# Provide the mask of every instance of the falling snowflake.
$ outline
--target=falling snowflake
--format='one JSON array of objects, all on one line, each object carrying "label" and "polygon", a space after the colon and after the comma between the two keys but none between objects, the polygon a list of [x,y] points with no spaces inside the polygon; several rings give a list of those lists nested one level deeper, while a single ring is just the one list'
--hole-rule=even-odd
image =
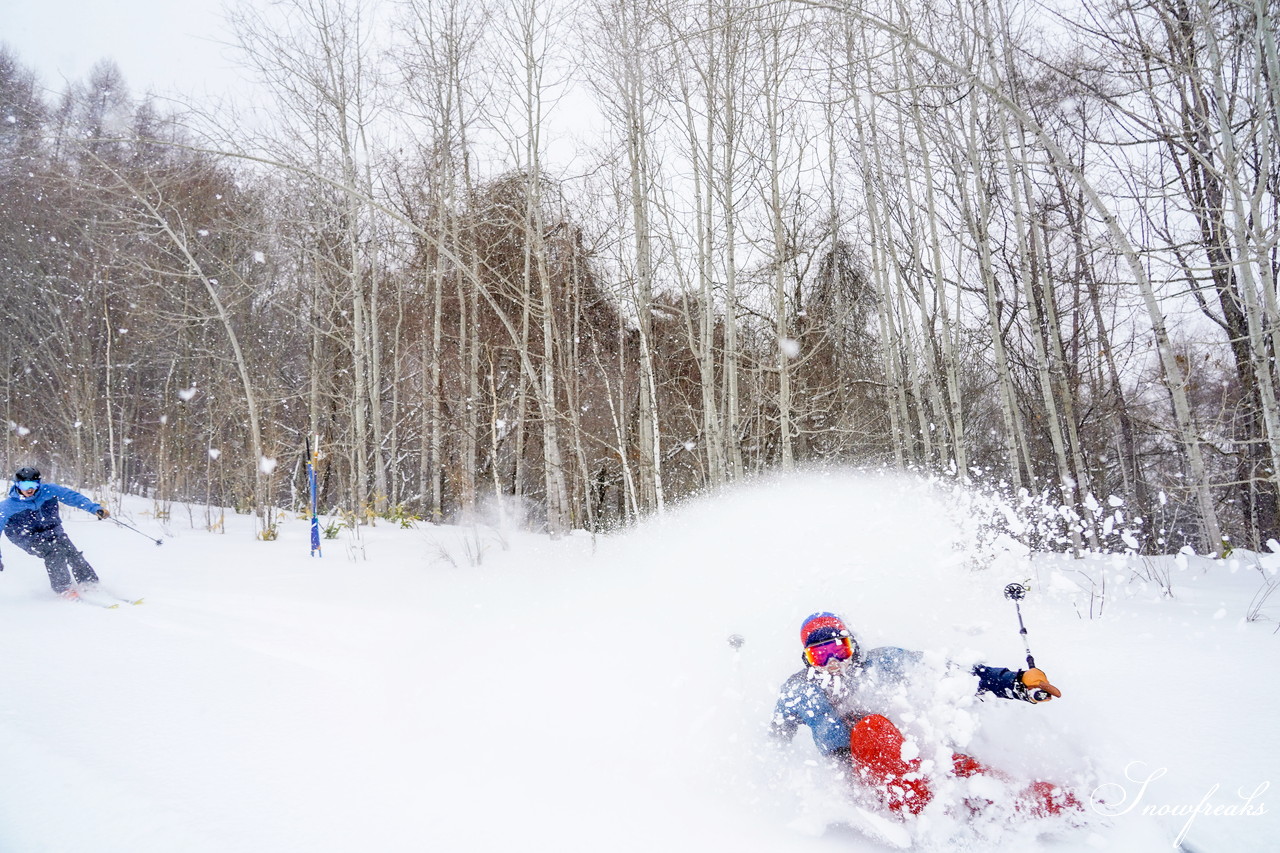
[{"label": "falling snowflake", "polygon": [[177,391],[178,395],[182,401],[187,402],[191,401],[198,392],[197,386],[193,385],[189,388],[184,389]]},{"label": "falling snowflake", "polygon": [[221,453],[219,449],[210,447],[208,450],[208,454],[211,460],[216,460],[220,457]]},{"label": "falling snowflake", "polygon": [[277,465],[277,460],[265,456],[261,456],[259,465],[261,472],[265,474],[271,474],[275,469]]}]

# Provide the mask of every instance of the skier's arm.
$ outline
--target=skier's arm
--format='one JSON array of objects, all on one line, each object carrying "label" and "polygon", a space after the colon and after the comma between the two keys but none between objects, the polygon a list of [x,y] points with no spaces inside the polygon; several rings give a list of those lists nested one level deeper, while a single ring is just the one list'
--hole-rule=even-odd
[{"label": "skier's arm", "polygon": [[808,726],[818,749],[824,754],[829,755],[841,749],[847,749],[849,744],[850,726],[841,719],[824,692],[808,682],[802,672],[791,677],[784,686],[770,724],[770,732],[782,742],[789,741],[800,725]]},{"label": "skier's arm", "polygon": [[784,707],[781,698],[771,718],[769,728],[770,735],[780,742],[787,742],[792,739],[799,725],[799,720]]},{"label": "skier's arm", "polygon": [[103,507],[89,498],[70,488],[56,484],[44,483],[42,489],[51,493],[62,503],[102,517],[106,517],[99,514]]},{"label": "skier's arm", "polygon": [[1045,673],[1037,668],[1026,670],[1014,670],[977,665],[971,670],[979,679],[978,693],[990,693],[1001,698],[1014,699],[1036,703],[1048,700],[1053,697],[1061,696],[1061,692],[1048,681]]},{"label": "skier's arm", "polygon": [[[11,511],[8,500],[0,501],[0,539],[10,519]],[[0,571],[3,571],[3,564],[2,557],[0,557]]]},{"label": "skier's arm", "polygon": [[769,726],[770,734],[780,742],[789,742],[793,737],[801,722],[799,708],[803,699],[793,676],[784,684],[777,701]]}]

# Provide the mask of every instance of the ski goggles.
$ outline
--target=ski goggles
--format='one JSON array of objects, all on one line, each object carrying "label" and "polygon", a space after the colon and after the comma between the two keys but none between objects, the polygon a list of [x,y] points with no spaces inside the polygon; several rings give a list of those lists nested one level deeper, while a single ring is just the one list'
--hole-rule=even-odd
[{"label": "ski goggles", "polygon": [[19,491],[23,491],[34,490],[38,488],[40,484],[38,481],[20,481],[16,484]]},{"label": "ski goggles", "polygon": [[842,637],[806,647],[804,651],[804,657],[809,664],[816,667],[824,667],[833,660],[850,660],[853,656],[853,640],[848,637]]}]

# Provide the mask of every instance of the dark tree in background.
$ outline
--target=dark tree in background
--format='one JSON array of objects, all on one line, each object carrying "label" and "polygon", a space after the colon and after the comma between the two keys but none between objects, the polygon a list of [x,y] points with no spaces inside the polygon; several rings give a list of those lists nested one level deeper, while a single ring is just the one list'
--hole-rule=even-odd
[{"label": "dark tree in background", "polygon": [[[581,7],[536,0],[497,10],[469,0],[408,0],[387,32],[372,27],[373,0],[295,0],[233,13],[245,67],[260,79],[273,116],[262,136],[227,136],[235,122],[180,122],[150,98],[136,99],[110,62],[52,97],[10,50],[0,50],[0,335],[7,464],[32,463],[91,487],[207,506],[202,522],[216,528],[223,506],[257,514],[269,539],[277,509],[301,504],[305,435],[322,436],[321,504],[355,523],[377,519],[519,523],[557,535],[573,528],[606,529],[760,472],[830,464],[889,466],[953,477],[1002,495],[1033,546],[1066,550],[1260,547],[1280,535],[1277,252],[1280,230],[1277,4],[1117,3],[1062,20],[1052,38],[1037,32],[1034,4],[665,4],[604,0]],[[595,137],[567,168],[549,157],[558,122],[587,98],[600,107]]]}]

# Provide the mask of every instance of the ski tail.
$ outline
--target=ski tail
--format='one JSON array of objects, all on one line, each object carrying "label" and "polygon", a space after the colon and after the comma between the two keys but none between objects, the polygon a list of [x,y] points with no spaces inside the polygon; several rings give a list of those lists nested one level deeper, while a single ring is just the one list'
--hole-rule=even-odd
[{"label": "ski tail", "polygon": [[136,606],[144,602],[143,597],[124,597],[91,584],[87,584],[74,588],[75,595],[67,598],[107,609],[116,609],[124,605]]}]

